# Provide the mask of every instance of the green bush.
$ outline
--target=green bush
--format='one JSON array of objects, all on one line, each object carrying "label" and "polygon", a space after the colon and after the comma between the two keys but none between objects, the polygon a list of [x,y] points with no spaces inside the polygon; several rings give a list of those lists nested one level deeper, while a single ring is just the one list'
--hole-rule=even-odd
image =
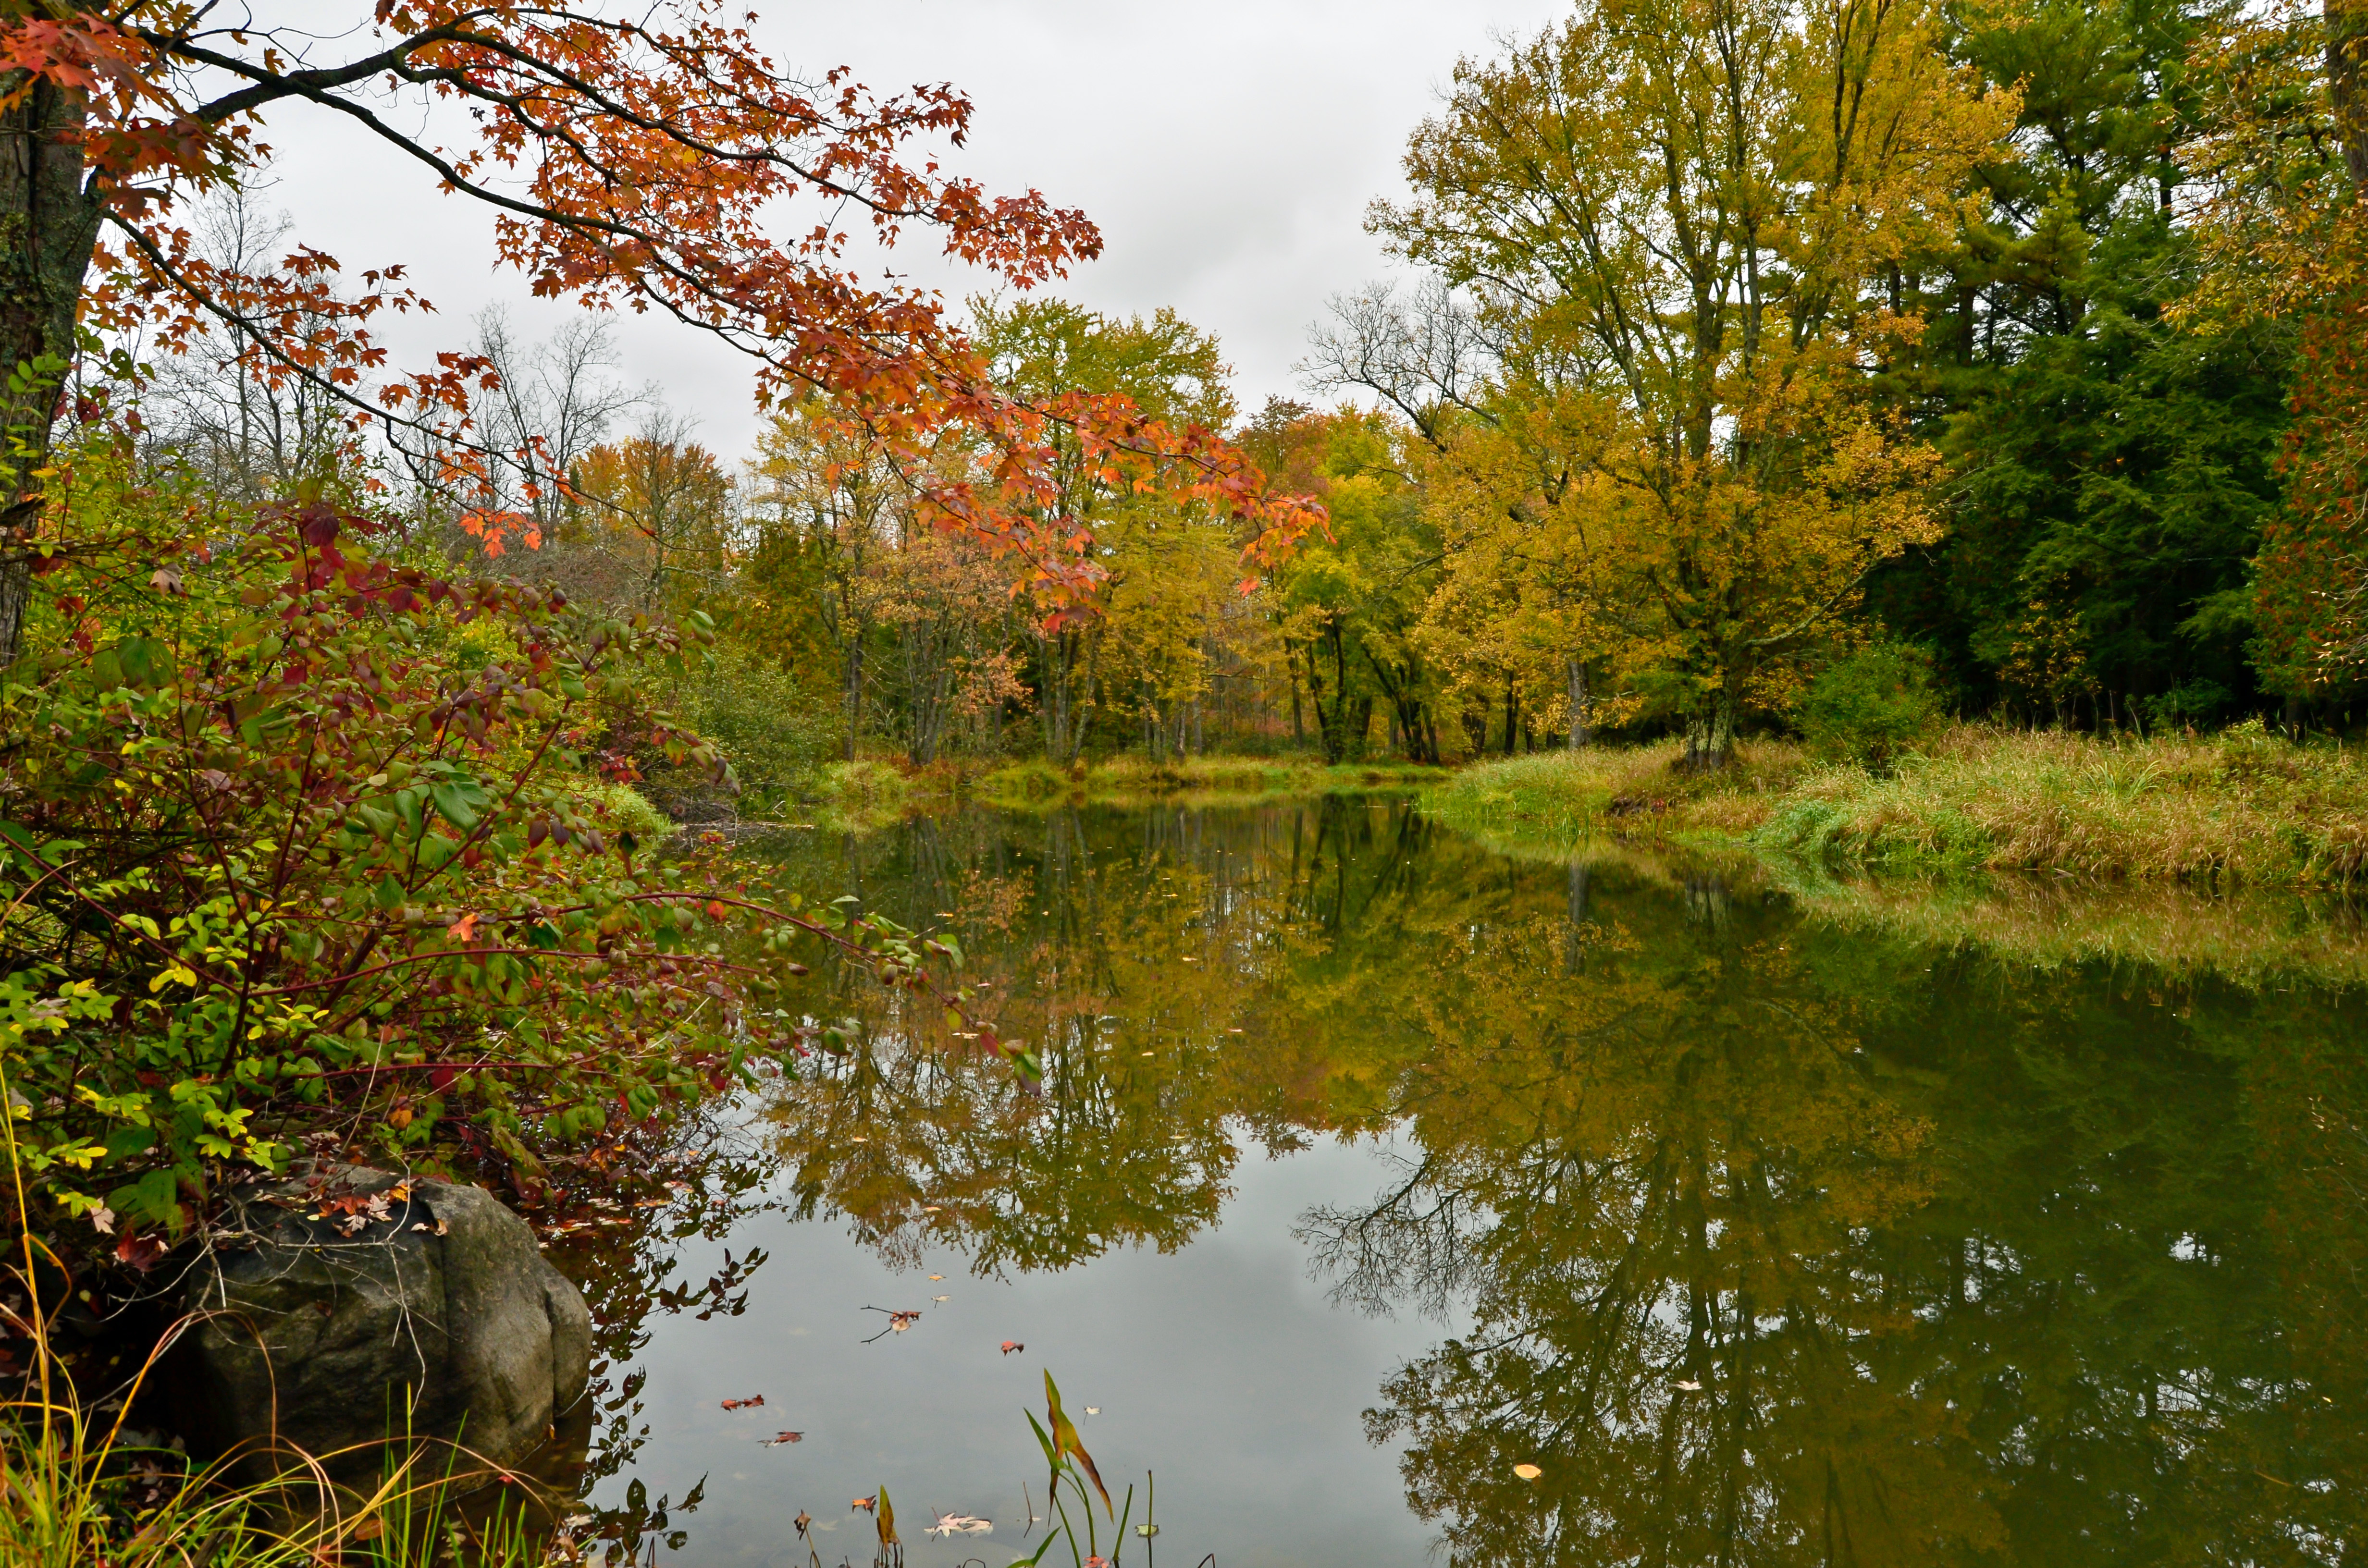
[{"label": "green bush", "polygon": [[825,710],[779,665],[723,653],[698,677],[684,704],[700,734],[724,753],[741,790],[742,814],[761,814],[814,791],[819,771],[833,744],[835,715]]},{"label": "green bush", "polygon": [[1798,723],[1813,749],[1826,756],[1884,768],[1934,731],[1941,717],[1941,701],[1933,688],[1930,659],[1919,650],[1897,643],[1880,643],[1861,649],[1828,668],[1812,682],[1802,700]]},{"label": "green bush", "polygon": [[83,455],[70,498],[45,517],[41,572],[20,655],[0,686],[9,788],[0,831],[0,1080],[32,1212],[0,1192],[0,1215],[46,1233],[56,1251],[104,1250],[140,1269],[203,1221],[223,1187],[285,1165],[314,1138],[400,1168],[510,1168],[529,1183],[553,1151],[618,1137],[806,1048],[804,1031],[765,1005],[770,977],[745,961],[802,930],[857,945],[899,976],[916,977],[920,957],[901,934],[828,907],[802,914],[749,901],[719,860],[656,857],[635,841],[658,826],[646,802],[618,783],[643,753],[680,768],[719,771],[713,748],[662,713],[639,711],[635,670],[684,666],[679,633],[579,609],[512,582],[442,578],[380,550],[369,521],[314,503],[225,511],[211,497],[137,482],[128,449]]}]

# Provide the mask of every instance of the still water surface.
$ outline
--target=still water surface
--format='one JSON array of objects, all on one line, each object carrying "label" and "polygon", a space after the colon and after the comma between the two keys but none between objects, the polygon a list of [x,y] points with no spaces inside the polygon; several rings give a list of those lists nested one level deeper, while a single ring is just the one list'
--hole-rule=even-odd
[{"label": "still water surface", "polygon": [[[2362,1137],[2363,999],[2352,990],[1941,949],[1817,917],[1730,874],[1615,858],[1567,863],[1509,859],[1428,824],[1406,803],[1334,800],[1275,807],[939,818],[858,842],[802,835],[773,849],[785,885],[833,892],[961,943],[1001,1033],[1042,1051],[1042,1092],[844,973],[806,980],[796,1006],[848,1024],[849,1050],[736,1106],[672,1200],[556,1248],[603,1324],[589,1496],[687,1563],[868,1562],[877,1537],[849,1500],[887,1489],[911,1563],[1004,1565],[1041,1541],[1044,1466],[1025,1422],[1049,1369],[1112,1488],[1156,1476],[1158,1551],[1180,1565],[1467,1563],[2013,1564],[2358,1562],[2368,1547],[2368,1142]],[[992,1536],[922,1540],[938,1512],[991,1517]]]}]

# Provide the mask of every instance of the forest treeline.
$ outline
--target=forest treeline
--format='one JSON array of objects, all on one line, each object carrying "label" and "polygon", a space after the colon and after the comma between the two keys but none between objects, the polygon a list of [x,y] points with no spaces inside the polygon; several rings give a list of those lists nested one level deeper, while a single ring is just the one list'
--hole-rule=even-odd
[{"label": "forest treeline", "polygon": [[[488,315],[478,346],[502,374],[474,417],[503,443],[543,437],[570,483],[504,498],[539,549],[511,548],[496,565],[616,608],[712,617],[720,640],[709,668],[673,695],[760,790],[788,789],[825,759],[893,750],[913,762],[1227,750],[1442,761],[1622,736],[1683,734],[1690,759],[1723,762],[1739,729],[1796,726],[1822,679],[1826,707],[1891,703],[2086,728],[2191,728],[2254,714],[2331,726],[2348,716],[2364,647],[2357,533],[2367,426],[2359,5],[2307,10],[2175,0],[1805,7],[1788,0],[1596,0],[1536,37],[1457,65],[1440,108],[1406,149],[1406,194],[1368,218],[1410,278],[1343,293],[1310,335],[1302,400],[1237,406],[1219,342],[1173,312],[1121,320],[1035,292],[972,301],[973,335],[1008,392],[1119,394],[1172,426],[1227,433],[1281,485],[1320,500],[1330,525],[1280,559],[1244,564],[1245,526],[1208,499],[1147,493],[1055,424],[1042,515],[1100,571],[1087,613],[1016,590],[1011,556],[932,524],[915,470],[966,458],[889,450],[816,403],[780,407],[752,453],[712,451],[653,390],[624,386],[597,319],[535,345]],[[336,411],[255,385],[234,333],[144,393],[153,442],[261,495],[343,460]],[[256,246],[250,196],[216,211],[214,244]],[[416,515],[457,552],[476,545],[423,492]]]}]

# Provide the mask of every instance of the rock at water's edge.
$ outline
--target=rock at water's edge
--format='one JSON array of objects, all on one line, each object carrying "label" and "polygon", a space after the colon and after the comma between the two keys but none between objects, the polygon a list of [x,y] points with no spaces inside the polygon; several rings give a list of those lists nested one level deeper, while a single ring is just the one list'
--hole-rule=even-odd
[{"label": "rock at water's edge", "polygon": [[330,1461],[332,1472],[376,1471],[383,1460],[374,1444],[390,1434],[455,1438],[488,1462],[508,1467],[532,1452],[589,1380],[590,1317],[577,1289],[542,1258],[528,1224],[484,1189],[339,1165],[245,1191],[234,1199],[222,1228],[234,1234],[201,1259],[188,1284],[186,1306],[202,1316],[185,1340],[185,1415],[219,1449],[273,1447],[284,1465],[297,1450]]}]

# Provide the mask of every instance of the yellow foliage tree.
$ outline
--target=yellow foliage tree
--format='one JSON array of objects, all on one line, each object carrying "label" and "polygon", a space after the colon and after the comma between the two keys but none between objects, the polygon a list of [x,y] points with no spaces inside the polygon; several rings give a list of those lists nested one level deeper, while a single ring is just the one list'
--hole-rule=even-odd
[{"label": "yellow foliage tree", "polygon": [[1791,655],[1834,623],[1872,566],[1938,530],[1921,498],[1938,460],[1860,394],[1867,375],[1921,325],[1891,311],[1886,279],[1900,259],[1943,240],[1963,219],[1968,170],[1998,153],[2017,105],[1948,62],[1939,7],[1914,0],[1593,0],[1570,19],[1498,62],[1461,63],[1448,110],[1417,131],[1405,162],[1413,199],[1375,208],[1371,222],[1403,255],[1473,295],[1496,362],[1484,392],[1438,425],[1441,501],[1470,518],[1543,535],[1571,660],[1592,657],[1597,638],[1634,694],[1683,718],[1694,765],[1724,763],[1742,705],[1782,706],[1795,677]]}]

